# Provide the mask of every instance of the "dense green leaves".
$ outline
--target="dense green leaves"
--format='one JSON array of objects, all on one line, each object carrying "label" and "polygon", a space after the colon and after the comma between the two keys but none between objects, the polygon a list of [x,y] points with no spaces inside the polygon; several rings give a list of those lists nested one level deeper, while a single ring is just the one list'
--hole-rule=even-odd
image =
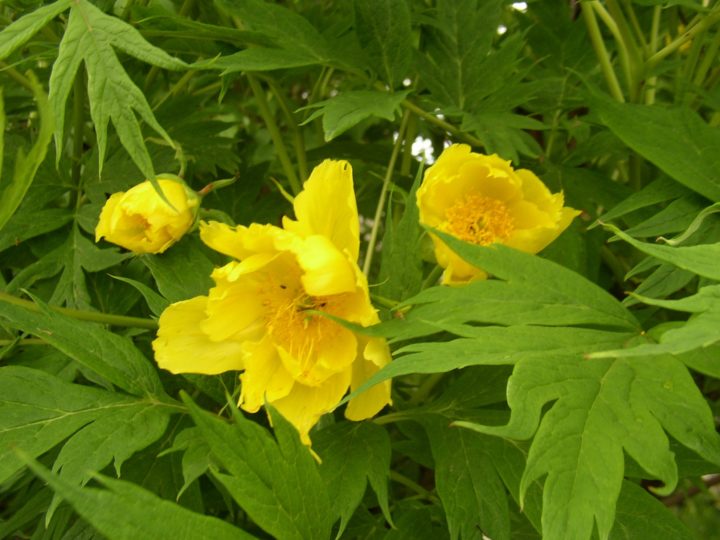
[{"label": "dense green leaves", "polygon": [[720,144],[720,132],[715,128],[709,126],[693,111],[680,108],[651,107],[639,105],[621,104],[605,99],[598,99],[594,102],[604,123],[629,146],[655,164],[680,183],[714,201],[720,201],[720,184],[716,172],[720,164],[720,158],[715,150]]},{"label": "dense green leaves", "polygon": [[335,520],[328,495],[315,462],[308,449],[301,444],[297,432],[277,413],[272,414],[277,441],[265,429],[246,419],[239,412],[234,415],[236,423],[230,424],[200,409],[186,398],[191,414],[212,452],[228,473],[214,472],[215,477],[221,482],[236,501],[259,526],[274,537],[281,539],[322,539],[330,537],[330,527]]},{"label": "dense green leaves", "polygon": [[153,164],[145,144],[136,113],[172,146],[173,142],[157,121],[143,93],[129,77],[115,53],[115,47],[141,60],[159,67],[176,70],[186,68],[186,64],[147,42],[137,30],[118,19],[107,15],[85,0],[80,0],[73,4],[67,26],[50,79],[50,102],[56,120],[55,135],[56,148],[59,158],[63,138],[66,101],[81,62],[85,63],[88,76],[87,89],[91,115],[96,131],[100,172],[104,163],[107,146],[107,125],[111,120],[121,142],[137,166],[147,178],[154,179],[155,175]]},{"label": "dense green leaves", "polygon": [[248,540],[255,537],[217,518],[194,513],[176,504],[158,497],[150,492],[131,483],[114,480],[100,476],[95,477],[106,489],[90,488],[80,489],[62,480],[37,463],[28,462],[29,466],[61,496],[72,504],[77,512],[110,540],[132,540],[149,536],[155,539],[179,540]]}]

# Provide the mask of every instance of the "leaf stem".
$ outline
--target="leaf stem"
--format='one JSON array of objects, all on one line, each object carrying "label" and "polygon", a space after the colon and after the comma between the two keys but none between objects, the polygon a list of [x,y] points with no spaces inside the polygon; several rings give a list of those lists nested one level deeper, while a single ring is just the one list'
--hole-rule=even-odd
[{"label": "leaf stem", "polygon": [[298,123],[285,96],[274,80],[268,77],[263,79],[268,83],[271,90],[275,96],[281,109],[285,115],[293,136],[293,144],[295,151],[298,169],[301,182],[308,178],[308,170],[304,139],[302,131],[298,127]]},{"label": "leaf stem", "polygon": [[419,484],[394,470],[390,470],[389,475],[390,479],[393,481],[411,489],[419,495],[428,500],[435,502],[439,502],[437,497]]},{"label": "leaf stem", "polygon": [[82,157],[84,149],[84,141],[83,137],[85,120],[85,98],[86,92],[84,71],[79,69],[74,82],[73,93],[73,137],[72,158],[71,177],[73,185],[76,190],[73,195],[75,199],[73,205],[77,210],[82,199],[81,186]]},{"label": "leaf stem", "polygon": [[677,50],[687,42],[706,30],[720,18],[720,6],[716,6],[711,12],[701,19],[695,24],[691,26],[682,34],[670,43],[648,58],[645,67],[646,73],[654,67],[662,60]]},{"label": "leaf stem", "polygon": [[[154,330],[158,328],[158,324],[155,320],[149,319],[95,312],[52,306],[48,306],[52,311],[80,320],[95,322],[117,326],[132,327],[150,329]],[[0,302],[4,302],[13,305],[35,312],[42,312],[42,308],[34,303],[0,291]]]},{"label": "leaf stem", "polygon": [[289,157],[279,129],[266,100],[263,89],[254,75],[247,73],[246,76],[257,103],[259,111],[266,125],[274,144],[276,153],[293,192],[296,196],[301,190],[301,185],[294,168]]},{"label": "leaf stem", "polygon": [[622,103],[626,101],[624,97],[615,73],[602,37],[595,15],[594,5],[596,1],[590,2],[583,2],[581,11],[594,49],[597,57],[607,85],[613,98]]},{"label": "leaf stem", "polygon": [[406,99],[401,102],[401,106],[419,117],[439,127],[463,141],[477,147],[485,147],[484,143],[479,139],[471,135],[464,132],[458,128],[436,116],[436,115],[424,110],[409,100]]},{"label": "leaf stem", "polygon": [[368,276],[371,267],[381,221],[383,213],[388,190],[400,149],[405,141],[404,136],[409,120],[410,112],[406,111],[402,119],[384,179],[374,217],[374,219],[363,266],[363,273]]}]

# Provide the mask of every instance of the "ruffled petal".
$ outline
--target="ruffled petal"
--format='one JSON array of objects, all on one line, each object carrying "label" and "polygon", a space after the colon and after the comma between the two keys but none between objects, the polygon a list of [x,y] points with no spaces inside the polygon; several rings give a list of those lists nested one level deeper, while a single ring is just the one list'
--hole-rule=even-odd
[{"label": "ruffled petal", "polygon": [[302,191],[294,200],[294,208],[297,222],[287,218],[282,221],[285,229],[305,237],[320,235],[327,237],[341,252],[346,252],[353,261],[357,260],[359,253],[359,220],[353,187],[352,168],[348,162],[342,161],[325,160],[313,170]]},{"label": "ruffled petal", "polygon": [[270,338],[266,337],[258,342],[248,342],[244,344],[245,358],[245,371],[240,377],[242,385],[240,403],[243,409],[249,412],[257,412],[266,401],[270,402],[287,396],[295,384],[295,380],[283,365],[275,347]]},{"label": "ruffled petal", "polygon": [[303,272],[302,281],[305,291],[312,296],[329,296],[354,291],[356,287],[356,277],[354,269],[356,265],[346,254],[338,250],[336,246],[327,237],[316,235],[304,238],[304,242],[293,242],[292,249]]},{"label": "ruffled petal", "polygon": [[161,315],[157,337],[152,344],[158,366],[173,373],[189,373],[216,374],[232,370],[240,370],[244,368],[242,345],[235,340],[212,341],[201,329],[206,316],[207,297],[200,296],[170,305]]},{"label": "ruffled petal", "polygon": [[320,386],[311,387],[296,383],[288,395],[277,400],[269,401],[298,431],[304,444],[310,445],[309,431],[317,422],[322,415],[332,411],[337,405],[347,390],[351,377],[351,370],[348,369],[328,379]]},{"label": "ruffled petal", "polygon": [[[353,364],[351,384],[351,391],[355,391],[374,374],[391,361],[390,352],[386,340],[382,338],[368,338],[364,337],[359,340],[360,358]],[[348,419],[357,421],[372,417],[376,414],[385,406],[391,404],[391,382],[386,380],[366,390],[349,401],[345,414]]]}]

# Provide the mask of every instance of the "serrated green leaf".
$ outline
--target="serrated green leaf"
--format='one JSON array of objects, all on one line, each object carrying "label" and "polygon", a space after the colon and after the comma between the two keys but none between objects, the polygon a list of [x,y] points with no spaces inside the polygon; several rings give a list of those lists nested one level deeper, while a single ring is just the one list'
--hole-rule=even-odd
[{"label": "serrated green leaf", "polygon": [[131,394],[140,396],[145,395],[163,397],[165,394],[157,373],[151,363],[127,338],[106,330],[98,324],[77,320],[53,311],[42,305],[40,311],[33,311],[13,304],[0,297],[0,320],[9,326],[37,336],[50,345],[72,358],[80,364]]},{"label": "serrated green leaf", "polygon": [[676,540],[693,540],[695,537],[688,529],[671,511],[639,485],[625,480],[617,503],[616,521],[609,536],[610,540],[636,540],[640,538],[664,538]]},{"label": "serrated green leaf", "polygon": [[488,74],[484,64],[488,61],[488,53],[500,22],[501,10],[501,2],[497,0],[478,2],[474,0],[444,0],[438,2],[434,19],[436,26],[429,35],[425,54],[418,56],[421,77],[438,101],[444,104],[454,106],[461,110],[472,110],[481,97],[488,94],[485,79],[489,75],[496,77],[496,73]]},{"label": "serrated green leaf", "polygon": [[[118,426],[112,422],[116,415],[133,415],[141,411],[154,411],[158,418],[166,418],[167,412],[159,412],[155,403],[121,394],[65,382],[43,371],[17,366],[0,367],[0,475],[0,484],[24,465],[14,452],[15,447],[35,457],[42,454],[87,425],[102,419],[99,429],[118,430]],[[144,445],[140,439],[123,440],[121,432],[130,433],[134,426],[129,425],[120,427],[117,437],[110,434],[104,438],[104,448],[92,448],[87,438],[88,433],[97,432],[92,428],[67,450],[63,449],[66,464],[70,463],[68,457],[76,461],[70,465],[73,469],[72,481],[77,482],[87,479],[86,472],[98,470],[108,464],[114,457],[122,460]],[[84,464],[83,456],[73,452],[79,448],[81,452],[87,452],[91,458]],[[158,437],[162,434],[155,431]]]},{"label": "serrated green leaf", "polygon": [[[689,109],[619,103],[594,93],[592,107],[597,110],[603,123],[631,148],[656,165],[670,176],[687,187],[713,201],[720,201],[720,180],[717,175],[717,171],[720,167],[720,157],[716,150],[720,145],[720,131],[706,124],[697,113]],[[672,133],[673,137],[665,137],[666,133]]]},{"label": "serrated green leaf", "polygon": [[358,40],[367,57],[368,65],[377,71],[391,89],[398,87],[411,67],[413,39],[412,35],[410,9],[406,0],[354,0],[355,23]]},{"label": "serrated green leaf", "polygon": [[172,447],[164,452],[167,453],[179,451],[183,451],[181,463],[184,483],[177,495],[178,499],[192,483],[209,469],[211,462],[211,450],[199,428],[195,427],[183,429],[174,439]]},{"label": "serrated green leaf", "polygon": [[[672,491],[677,481],[677,469],[665,431],[686,446],[712,462],[720,463],[720,438],[716,433],[709,408],[683,365],[671,357],[636,358],[631,361],[584,360],[576,356],[551,356],[518,363],[508,385],[508,402],[513,413],[507,426],[493,427],[464,422],[457,424],[488,434],[525,440],[535,433],[521,485],[521,496],[533,481],[545,476],[542,525],[544,537],[579,540],[589,539],[596,523],[601,540],[608,539],[614,520],[616,503],[623,479],[623,450],[629,455],[652,477],[664,481],[663,494]],[[546,414],[540,419],[543,405],[555,401]]]},{"label": "serrated green leaf", "polygon": [[399,221],[395,224],[391,211],[388,211],[382,245],[382,255],[378,279],[377,295],[400,301],[404,300],[420,291],[423,281],[422,260],[420,254],[420,245],[422,234],[422,230],[419,224],[419,211],[415,201],[415,194],[417,189],[422,181],[422,167],[418,167],[418,171],[414,182],[409,194],[405,197],[403,214]]},{"label": "serrated green leaf", "polygon": [[321,116],[325,140],[329,141],[348,130],[367,118],[372,117],[382,118],[390,121],[394,121],[401,102],[407,97],[408,91],[403,91],[394,93],[380,92],[369,90],[360,90],[345,92],[333,98],[313,104],[308,108],[319,108],[305,122],[309,122]]},{"label": "serrated green leaf", "polygon": [[169,306],[169,302],[148,286],[136,280],[135,280],[121,276],[111,276],[113,278],[126,283],[133,287],[142,294],[154,315],[158,316]]},{"label": "serrated green leaf", "polygon": [[56,2],[36,9],[16,20],[3,29],[0,33],[0,60],[4,59],[25,43],[52,19],[67,9],[71,4],[73,0],[57,0]]},{"label": "serrated green leaf", "polygon": [[91,304],[90,296],[86,285],[85,272],[98,272],[116,265],[132,256],[129,252],[122,253],[117,248],[101,249],[82,234],[77,226],[74,226],[64,247],[64,252],[60,262],[63,269],[50,301],[53,304],[68,305],[69,307],[88,308]]},{"label": "serrated green leaf", "polygon": [[155,174],[152,162],[144,141],[135,112],[172,147],[174,143],[157,121],[143,93],[131,80],[117,57],[114,48],[118,48],[142,61],[167,69],[179,70],[189,68],[186,64],[147,42],[134,28],[117,18],[107,15],[85,0],[78,0],[73,3],[68,22],[50,78],[50,103],[56,120],[55,133],[56,152],[59,160],[61,153],[65,114],[65,104],[80,64],[84,61],[88,76],[88,94],[91,116],[96,129],[100,172],[105,158],[108,122],[112,121],[121,142],[136,165],[148,179],[154,180]]},{"label": "serrated green leaf", "polygon": [[281,415],[271,413],[277,441],[261,426],[246,419],[237,411],[233,426],[197,407],[187,396],[183,396],[193,418],[210,447],[212,452],[229,474],[216,472],[215,476],[255,523],[274,537],[280,539],[325,539],[330,537],[331,526],[335,519],[330,510],[330,501],[316,464],[308,449],[301,444],[297,433]]},{"label": "serrated green leaf", "polygon": [[672,264],[677,267],[714,280],[720,280],[720,267],[717,263],[720,258],[720,243],[675,247],[651,244],[636,240],[611,224],[604,224],[604,227],[613,232],[616,236],[629,243],[644,253],[662,261]]},{"label": "serrated green leaf", "polygon": [[425,427],[429,437],[435,463],[435,475],[436,489],[444,507],[451,540],[479,538],[478,533],[486,535],[494,540],[508,540],[510,536],[510,526],[508,506],[504,486],[492,463],[486,440],[491,438],[450,426],[446,418],[425,418],[422,422]]},{"label": "serrated green leaf", "polygon": [[73,213],[71,209],[53,208],[31,212],[16,212],[0,232],[0,251],[19,244],[30,239],[58,229],[64,226],[73,220]]},{"label": "serrated green leaf", "polygon": [[0,230],[3,229],[20,205],[34,179],[38,169],[45,158],[52,136],[54,126],[52,113],[49,106],[47,97],[42,87],[33,73],[28,71],[27,79],[30,83],[41,121],[37,138],[27,155],[22,148],[18,148],[14,166],[12,181],[8,185],[0,186],[2,195],[0,199]]},{"label": "serrated green leaf", "polygon": [[245,0],[238,2],[227,0],[215,0],[219,5],[232,14],[239,17],[246,29],[262,34],[284,49],[296,52],[305,56],[314,58],[321,63],[332,57],[326,40],[308,20],[295,12],[283,6],[270,2],[265,2],[261,0]]},{"label": "serrated green leaf", "polygon": [[197,240],[186,236],[183,240],[161,255],[145,255],[141,259],[151,272],[155,280],[159,291],[169,302],[175,302],[200,295],[205,295],[214,283],[210,277],[214,265],[203,253]]},{"label": "serrated green leaf", "polygon": [[97,475],[94,477],[107,489],[89,488],[78,488],[56,476],[36,462],[28,460],[27,465],[52,488],[55,492],[68,501],[79,514],[110,540],[136,540],[140,538],[152,538],[156,540],[249,540],[256,537],[217,518],[198,514],[169,501],[160,498],[148,491],[134,484]]},{"label": "serrated green leaf", "polygon": [[354,423],[345,422],[332,425],[313,434],[313,445],[321,460],[320,472],[327,487],[330,500],[334,507],[334,512],[342,517],[336,538],[341,537],[349,521],[362,500],[369,482],[376,494],[386,520],[391,523],[388,499],[388,479],[390,468],[391,446],[389,437],[385,429],[370,423]]}]

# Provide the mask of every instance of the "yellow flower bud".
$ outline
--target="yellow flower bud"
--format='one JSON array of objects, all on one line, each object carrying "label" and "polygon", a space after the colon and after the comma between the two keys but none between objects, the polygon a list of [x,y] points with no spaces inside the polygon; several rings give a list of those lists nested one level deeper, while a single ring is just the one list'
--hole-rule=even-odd
[{"label": "yellow flower bud", "polygon": [[[471,152],[468,145],[452,145],[444,151],[435,163],[426,172],[421,186],[416,193],[421,223],[450,234],[464,241],[479,245],[500,243],[528,253],[537,253],[557,238],[580,212],[564,205],[563,193],[552,194],[535,174],[525,169],[516,170],[505,160],[494,154],[489,156]],[[443,284],[457,284],[488,277],[486,273],[463,260],[435,235],[431,235],[438,264],[444,268]]]},{"label": "yellow flower bud", "polygon": [[102,238],[136,253],[162,253],[181,238],[193,225],[199,205],[199,198],[196,193],[186,187],[180,178],[169,175],[161,175],[158,182],[165,196],[172,206],[168,205],[157,192],[150,181],[145,181],[124,192],[115,193],[108,200],[102,210],[96,230],[96,242]]}]

